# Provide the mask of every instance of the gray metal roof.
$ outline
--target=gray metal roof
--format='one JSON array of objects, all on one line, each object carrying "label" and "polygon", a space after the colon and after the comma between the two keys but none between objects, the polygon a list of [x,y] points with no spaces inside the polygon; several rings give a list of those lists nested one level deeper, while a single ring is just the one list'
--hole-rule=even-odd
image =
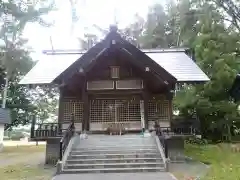
[{"label": "gray metal roof", "polygon": [[0,108],[0,124],[10,124],[11,122],[10,113],[11,112],[7,109]]},{"label": "gray metal roof", "polygon": [[[175,52],[169,51],[145,51],[146,55],[147,55],[172,75],[179,81],[183,81],[187,82],[194,81],[208,81],[209,79],[205,73],[195,64],[195,62],[182,51],[173,51]],[[81,54],[63,54],[59,54],[49,55],[44,55],[42,60],[40,60],[20,82],[19,84],[49,84],[62,73],[78,59],[83,55]]]},{"label": "gray metal roof", "polygon": [[78,59],[83,55],[79,54],[63,54],[55,55],[57,54],[53,55],[43,55],[42,58],[44,59],[39,60],[35,66],[31,69],[19,83],[20,84],[48,84],[50,83],[63,72]]},{"label": "gray metal roof", "polygon": [[176,78],[178,82],[183,81],[187,82],[198,81],[209,81],[208,77],[199,67],[192,59],[183,52],[160,52],[162,53],[154,52],[152,53],[146,53],[146,55],[147,55],[162,67]]}]

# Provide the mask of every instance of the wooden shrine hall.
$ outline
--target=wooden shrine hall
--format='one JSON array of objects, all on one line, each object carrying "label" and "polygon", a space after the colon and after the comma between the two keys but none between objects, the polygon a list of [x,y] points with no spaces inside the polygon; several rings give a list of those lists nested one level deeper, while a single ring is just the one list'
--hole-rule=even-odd
[{"label": "wooden shrine hall", "polygon": [[111,26],[110,30],[106,37],[86,52],[48,51],[43,55],[44,59],[40,60],[20,82],[23,85],[57,85],[60,91],[58,123],[61,123],[67,127],[71,121],[73,117],[77,131],[88,131],[98,133],[107,132],[112,126],[126,132],[137,132],[146,129],[152,130],[155,120],[159,123],[161,127],[169,127],[172,119],[173,110],[172,101],[176,84],[181,83],[204,82],[210,80],[206,75],[186,53],[186,49],[158,49],[142,50],[137,48],[122,37],[115,26]]}]

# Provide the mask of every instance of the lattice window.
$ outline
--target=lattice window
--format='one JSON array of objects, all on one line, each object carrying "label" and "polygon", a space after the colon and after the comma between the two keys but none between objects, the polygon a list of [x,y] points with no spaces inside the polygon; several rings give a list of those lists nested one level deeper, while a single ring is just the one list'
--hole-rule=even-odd
[{"label": "lattice window", "polygon": [[114,78],[119,78],[119,67],[111,67],[111,77]]},{"label": "lattice window", "polygon": [[91,100],[90,103],[90,121],[93,122],[110,122],[114,121],[115,108],[114,107],[114,100]]},{"label": "lattice window", "polygon": [[72,112],[74,114],[75,122],[82,122],[83,116],[83,102],[79,101],[81,100],[71,99],[65,99],[60,103],[63,103],[63,120],[64,122],[71,121],[71,116]]},{"label": "lattice window", "polygon": [[131,102],[128,100],[92,100],[90,106],[90,121],[93,122],[120,122],[135,121],[139,121],[141,120],[140,109],[140,105],[139,101],[135,101]]},{"label": "lattice window", "polygon": [[140,102],[138,101],[132,101],[134,102],[129,102],[129,121],[141,121],[140,106]]},{"label": "lattice window", "polygon": [[148,117],[149,121],[153,121],[157,120],[164,121],[168,121],[169,119],[169,101],[167,100],[151,100],[150,102],[149,100],[148,107]]},{"label": "lattice window", "polygon": [[125,122],[129,121],[129,104],[128,100],[117,100],[116,103],[117,109],[116,107],[117,113],[117,117],[119,122],[123,122],[127,121]]},{"label": "lattice window", "polygon": [[149,121],[154,121],[155,119],[155,114],[157,111],[157,105],[156,101],[152,100],[148,102],[148,117]]}]

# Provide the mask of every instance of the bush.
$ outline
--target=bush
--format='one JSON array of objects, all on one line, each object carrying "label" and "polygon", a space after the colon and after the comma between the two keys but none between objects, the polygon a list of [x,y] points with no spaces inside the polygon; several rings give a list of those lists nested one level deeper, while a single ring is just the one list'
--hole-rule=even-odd
[{"label": "bush", "polygon": [[240,135],[235,135],[233,136],[232,137],[232,141],[240,142]]},{"label": "bush", "polygon": [[10,137],[6,136],[4,136],[3,140],[6,141],[6,140],[10,140]]},{"label": "bush", "polygon": [[12,135],[11,138],[11,140],[21,140],[19,139],[24,138],[24,136],[22,135]]},{"label": "bush", "polygon": [[186,138],[186,142],[187,144],[202,145],[207,145],[208,143],[209,142],[205,139],[203,139],[195,137],[191,137],[187,139]]}]

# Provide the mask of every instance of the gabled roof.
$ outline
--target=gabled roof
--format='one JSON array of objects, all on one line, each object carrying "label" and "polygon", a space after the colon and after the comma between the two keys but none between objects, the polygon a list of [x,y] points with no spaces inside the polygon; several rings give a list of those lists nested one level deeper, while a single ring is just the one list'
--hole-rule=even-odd
[{"label": "gabled roof", "polygon": [[[178,82],[202,82],[209,81],[209,79],[205,73],[198,67],[194,61],[183,52],[166,52],[145,52],[145,54],[154,60],[158,64],[171,74],[176,78]],[[39,61],[20,82],[19,84],[47,84],[51,83],[72,64],[78,60],[82,55],[79,51],[79,54],[74,54],[70,53],[68,54],[48,55],[44,55],[42,60]]]},{"label": "gabled roof", "polygon": [[80,54],[63,54],[59,55],[42,55],[43,59],[39,60],[35,66],[29,71],[19,83],[20,84],[49,84],[53,82],[55,78],[56,78],[70,66],[78,59],[83,55]]},{"label": "gabled roof", "polygon": [[164,51],[162,52],[146,52],[146,54],[158,64],[165,69],[176,78],[178,82],[200,82],[209,81],[209,80],[208,76],[204,73],[192,59],[182,51],[177,51],[173,52],[169,51],[168,52]]},{"label": "gabled roof", "polygon": [[131,56],[133,61],[137,63],[143,67],[150,66],[151,68],[161,79],[173,82],[180,81],[208,81],[209,79],[198,66],[194,63],[192,59],[187,56],[183,50],[144,50],[142,51],[121,37],[118,33],[114,31],[110,31],[104,40],[97,44],[86,52],[63,52],[57,53],[57,52],[46,54],[44,59],[39,61],[33,68],[20,82],[20,84],[46,84],[53,83],[55,79],[65,72],[67,71],[72,73],[65,73],[64,76],[70,76],[74,72],[78,72],[80,68],[86,71],[91,63],[93,63],[96,59],[114,46],[114,49],[120,51],[127,56]]}]

